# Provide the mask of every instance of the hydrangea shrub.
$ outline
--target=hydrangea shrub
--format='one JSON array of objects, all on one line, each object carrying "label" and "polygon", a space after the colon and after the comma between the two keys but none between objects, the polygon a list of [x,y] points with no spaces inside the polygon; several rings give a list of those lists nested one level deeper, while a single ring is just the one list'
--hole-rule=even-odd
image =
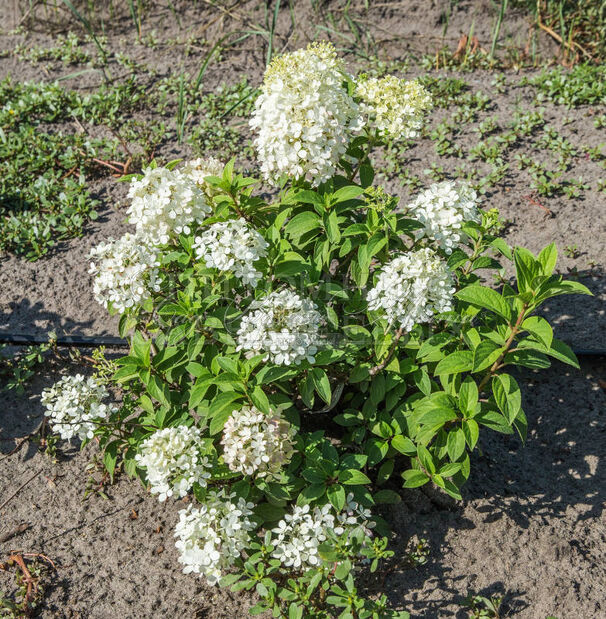
[{"label": "hydrangea shrub", "polygon": [[[589,290],[554,273],[557,253],[552,243],[535,256],[524,248],[511,248],[499,235],[501,227],[495,210],[483,210],[473,189],[447,182],[431,186],[407,206],[375,184],[371,150],[387,139],[410,138],[420,130],[431,99],[418,82],[350,76],[330,44],[314,44],[276,59],[269,66],[250,126],[257,131],[256,146],[265,185],[211,159],[151,168],[131,180],[129,217],[137,232],[91,250],[95,295],[111,312],[120,314],[120,332],[131,339],[130,354],[118,360],[113,382],[124,390],[121,407],[84,406],[72,411],[68,399],[57,398],[61,383],[44,399],[57,425],[69,416],[81,438],[97,437],[110,475],[118,468],[143,480],[162,501],[190,494],[193,502],[181,511],[175,534],[183,570],[204,576],[209,583],[256,591],[261,599],[251,612],[271,611],[275,617],[406,617],[403,611],[389,610],[385,595],[367,598],[356,589],[356,576],[391,556],[382,505],[397,502],[405,489],[433,484],[457,499],[471,472],[471,458],[482,429],[527,436],[520,389],[510,370],[517,366],[539,369],[549,367],[549,357],[577,366],[574,355],[536,310],[550,297]],[[490,286],[490,272],[497,276],[498,289]],[[508,262],[516,279],[504,278]]]}]

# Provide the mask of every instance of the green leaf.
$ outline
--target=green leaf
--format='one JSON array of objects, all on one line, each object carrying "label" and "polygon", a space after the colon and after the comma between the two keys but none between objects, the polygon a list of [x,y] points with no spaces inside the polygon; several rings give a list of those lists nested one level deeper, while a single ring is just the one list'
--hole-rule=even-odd
[{"label": "green leaf", "polygon": [[271,383],[286,378],[294,377],[298,372],[287,366],[264,366],[258,373],[256,376],[258,383],[262,385]]},{"label": "green leaf", "polygon": [[315,367],[311,370],[310,377],[313,385],[316,391],[327,405],[331,403],[332,394],[329,380],[326,373],[323,369]]},{"label": "green leaf", "polygon": [[464,433],[461,428],[457,428],[457,429],[449,432],[447,440],[447,450],[451,461],[456,462],[465,451],[465,444],[466,442]]},{"label": "green leaf", "polygon": [[418,423],[422,425],[432,426],[438,426],[450,421],[457,419],[457,412],[450,408],[437,408],[425,411],[418,417]]},{"label": "green leaf", "polygon": [[394,459],[387,459],[381,466],[377,474],[376,484],[380,485],[386,482],[390,477],[393,472],[394,466]]},{"label": "green leaf", "polygon": [[557,261],[557,249],[555,243],[551,243],[542,249],[538,256],[538,260],[542,267],[542,271],[543,275],[548,276],[552,274],[555,268]]},{"label": "green leaf", "polygon": [[260,411],[267,415],[271,413],[270,405],[267,396],[261,387],[257,386],[249,395],[255,407]]},{"label": "green leaf", "polygon": [[127,382],[131,380],[139,375],[139,367],[135,365],[126,365],[122,367],[114,373],[113,378],[116,382],[121,383]]},{"label": "green leaf", "polygon": [[118,456],[117,451],[118,443],[117,441],[113,441],[106,445],[104,452],[103,459],[104,465],[110,476],[111,481],[113,482],[114,474]]},{"label": "green leaf", "polygon": [[319,234],[322,229],[320,217],[315,213],[310,211],[305,211],[294,216],[285,226],[285,233],[291,237],[298,239],[303,235],[313,230],[317,231]]},{"label": "green leaf", "polygon": [[384,373],[379,373],[375,375],[371,383],[370,390],[370,399],[373,404],[378,406],[385,398],[386,392],[386,388],[385,377]]},{"label": "green leaf", "polygon": [[326,485],[323,483],[319,483],[317,484],[312,484],[304,488],[301,493],[302,496],[305,500],[305,502],[310,502],[318,499],[324,495],[327,489]]},{"label": "green leaf", "polygon": [[550,348],[544,352],[560,361],[568,364],[578,369],[580,369],[577,357],[569,346],[559,339],[553,338],[553,340]]},{"label": "green leaf", "polygon": [[169,403],[168,397],[169,393],[167,385],[162,382],[157,376],[152,375],[149,379],[147,386],[147,391],[151,396],[162,404],[168,405]]},{"label": "green leaf", "polygon": [[521,326],[522,330],[527,331],[536,337],[545,347],[550,348],[553,340],[553,331],[551,326],[544,318],[537,316],[531,316],[524,320]]},{"label": "green leaf", "polygon": [[292,602],[289,606],[288,615],[288,619],[303,619],[303,614],[304,608],[295,602]]},{"label": "green leaf", "polygon": [[409,488],[415,488],[421,486],[425,484],[429,481],[429,477],[423,472],[419,470],[415,469],[409,469],[411,470],[404,471],[402,475],[404,479],[404,487]]},{"label": "green leaf", "polygon": [[461,385],[459,392],[459,410],[466,416],[472,416],[475,412],[479,396],[477,384],[469,375]]},{"label": "green leaf", "polygon": [[514,251],[514,261],[516,269],[516,274],[518,285],[518,290],[522,293],[532,291],[532,283],[538,272],[541,267],[531,252],[524,248],[516,247]]},{"label": "green leaf", "polygon": [[403,454],[408,456],[412,456],[416,455],[416,447],[410,438],[406,437],[402,435],[395,435],[391,441],[391,445],[398,451]]},{"label": "green leaf", "polygon": [[219,394],[212,402],[209,409],[209,415],[212,419],[210,425],[209,431],[211,435],[216,434],[222,430],[225,423],[233,411],[239,406],[234,403],[243,396],[239,393],[231,391]]},{"label": "green leaf", "polygon": [[445,491],[451,496],[457,500],[463,500],[459,489],[453,481],[447,479],[443,480],[443,484],[442,486]]},{"label": "green leaf", "polygon": [[462,462],[449,462],[444,465],[439,469],[438,474],[442,477],[451,477],[457,473],[461,470]]},{"label": "green leaf", "polygon": [[487,309],[497,314],[509,322],[511,321],[511,309],[505,299],[497,292],[490,288],[476,284],[472,284],[462,289],[455,294],[456,297],[476,307]]},{"label": "green leaf", "polygon": [[345,490],[342,485],[338,484],[334,484],[329,486],[328,486],[326,494],[330,502],[335,508],[339,513],[343,508],[345,504],[346,496]]},{"label": "green leaf", "polygon": [[226,408],[221,410],[214,415],[210,423],[209,430],[210,434],[213,435],[220,433],[223,429],[226,422],[234,410],[230,408]]},{"label": "green leaf", "polygon": [[522,349],[524,341],[519,344],[518,350],[515,350],[507,354],[504,358],[504,364],[512,364],[530,368],[533,369],[544,369],[549,368],[551,364],[545,354],[531,349]]},{"label": "green leaf", "polygon": [[370,484],[371,480],[362,472],[354,469],[346,469],[340,471],[338,477],[340,482],[346,485],[359,485]]},{"label": "green leaf", "polygon": [[513,424],[517,431],[523,443],[526,441],[528,424],[524,411],[521,408]]},{"label": "green leaf", "polygon": [[374,179],[375,174],[373,169],[371,165],[364,164],[360,166],[360,178],[361,184],[364,188],[369,187],[372,183]]},{"label": "green leaf", "polygon": [[423,466],[429,473],[434,474],[436,471],[436,466],[433,458],[431,454],[427,448],[422,445],[417,445],[417,453],[419,460]]},{"label": "green leaf", "polygon": [[364,188],[359,186],[351,185],[340,188],[331,196],[331,202],[334,204],[347,201],[356,198],[364,192]]},{"label": "green leaf", "polygon": [[348,382],[352,384],[358,383],[366,380],[370,376],[369,372],[370,366],[369,364],[361,364],[354,367],[351,371]]},{"label": "green leaf", "polygon": [[511,249],[504,239],[499,237],[491,241],[490,245],[498,251],[509,260],[513,260],[513,257]]},{"label": "green leaf", "polygon": [[293,198],[294,202],[306,204],[312,204],[316,206],[324,207],[324,201],[321,195],[314,191],[310,190],[303,190],[296,193]]},{"label": "green leaf", "polygon": [[470,371],[473,369],[473,353],[470,351],[457,351],[450,354],[439,362],[435,369],[435,375],[447,375]]},{"label": "green leaf", "polygon": [[137,331],[133,337],[132,343],[133,347],[133,351],[135,355],[141,362],[143,367],[150,368],[150,352],[152,343],[151,339],[145,340],[141,334]]},{"label": "green leaf", "polygon": [[474,419],[479,423],[496,431],[505,434],[512,434],[513,430],[508,422],[501,413],[493,410],[483,410]]},{"label": "green leaf", "polygon": [[505,348],[499,347],[499,346],[491,340],[484,340],[476,347],[473,353],[473,372],[479,372],[491,366],[499,357]]},{"label": "green leaf", "polygon": [[324,483],[327,478],[327,474],[319,469],[317,468],[310,467],[303,470],[301,474],[303,478],[307,481],[312,484],[317,484]]},{"label": "green leaf", "polygon": [[493,376],[492,385],[492,389],[495,400],[499,409],[508,420],[511,425],[521,409],[521,392],[514,378],[507,374]]},{"label": "green leaf", "polygon": [[333,210],[324,216],[324,227],[327,233],[328,238],[332,244],[336,244],[340,241],[341,237],[337,215],[336,211]]},{"label": "green leaf", "polygon": [[479,435],[479,427],[477,423],[474,419],[466,419],[463,423],[462,428],[464,435],[465,439],[470,450],[473,450],[478,441]]},{"label": "green leaf", "polygon": [[204,379],[196,381],[190,392],[189,403],[189,408],[194,408],[201,402],[209,388],[213,383],[213,379],[204,378]]}]

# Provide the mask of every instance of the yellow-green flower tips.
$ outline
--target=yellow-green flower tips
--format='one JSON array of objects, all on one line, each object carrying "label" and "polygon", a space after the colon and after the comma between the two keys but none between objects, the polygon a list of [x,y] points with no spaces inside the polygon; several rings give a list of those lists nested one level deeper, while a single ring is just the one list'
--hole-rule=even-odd
[{"label": "yellow-green flower tips", "polygon": [[357,85],[356,94],[361,100],[360,109],[368,117],[366,121],[368,125],[375,128],[381,136],[394,139],[406,139],[416,137],[421,128],[424,115],[432,106],[430,93],[416,80],[408,81],[392,76],[387,76],[383,78],[362,78]]}]

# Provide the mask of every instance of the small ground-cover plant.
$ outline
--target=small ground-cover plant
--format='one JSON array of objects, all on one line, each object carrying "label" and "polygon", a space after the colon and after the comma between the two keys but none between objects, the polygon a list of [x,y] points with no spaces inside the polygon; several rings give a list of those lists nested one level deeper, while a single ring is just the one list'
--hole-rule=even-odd
[{"label": "small ground-cover plant", "polygon": [[537,88],[539,101],[548,100],[571,108],[582,105],[593,105],[606,103],[606,69],[605,65],[580,64],[567,71],[561,67],[549,70],[543,70],[540,75],[529,79],[528,82]]},{"label": "small ground-cover plant", "polygon": [[[91,196],[87,181],[111,171],[120,173],[126,167],[134,168],[148,162],[156,147],[164,137],[165,130],[161,123],[155,123],[153,128],[130,117],[144,97],[145,87],[132,77],[121,83],[103,86],[94,93],[82,94],[62,88],[59,84],[20,83],[5,78],[0,84],[0,251],[10,251],[34,260],[45,254],[57,241],[79,235],[87,221],[95,218],[97,202]],[[90,137],[89,128],[104,124],[116,137],[111,139]]]},{"label": "small ground-cover plant", "polygon": [[87,134],[40,129],[40,123],[51,123],[63,120],[69,108],[69,95],[57,87],[32,84],[14,84],[7,79],[0,84],[0,251],[11,251],[33,260],[44,255],[56,241],[79,235],[86,221],[96,217],[96,202],[90,195],[85,183],[87,176],[100,172],[94,158],[112,158],[115,146],[108,140],[90,138]]},{"label": "small ground-cover plant", "polygon": [[[374,183],[373,148],[395,140],[412,140],[419,134],[431,97],[418,81],[350,76],[329,44],[312,44],[306,49],[276,58],[268,67],[251,122],[265,187],[255,192],[259,182],[212,158],[151,167],[131,178],[129,219],[137,231],[95,247],[90,254],[96,299],[120,317],[120,332],[131,337],[131,352],[119,360],[111,381],[124,389],[121,406],[103,405],[107,376],[67,378],[43,395],[52,427],[66,437],[97,438],[110,476],[120,469],[143,480],[161,501],[193,494],[194,500],[182,511],[174,532],[184,571],[204,575],[209,583],[256,591],[261,600],[250,612],[271,611],[274,617],[404,618],[407,613],[388,609],[386,597],[368,598],[359,593],[355,579],[366,566],[372,571],[388,556],[388,526],[379,515],[380,505],[398,501],[400,489],[433,483],[458,500],[471,470],[471,458],[482,428],[525,437],[527,424],[519,386],[509,371],[512,367],[546,368],[552,357],[576,366],[574,355],[536,311],[545,300],[561,294],[588,293],[585,287],[554,274],[557,252],[552,243],[535,256],[523,248],[511,249],[498,234],[502,228],[495,210],[481,211],[476,193],[468,186],[439,181],[406,205]],[[512,262],[517,278],[496,290],[483,285],[480,273],[490,270],[502,276],[502,261]]]},{"label": "small ground-cover plant", "polygon": [[0,344],[0,378],[4,379],[5,385],[2,387],[7,390],[15,389],[18,394],[23,394],[25,386],[35,374],[35,368],[44,362],[46,353],[56,350],[56,336],[54,332],[50,332],[48,342],[41,344],[32,345],[11,354],[7,351],[11,350],[8,345]]}]

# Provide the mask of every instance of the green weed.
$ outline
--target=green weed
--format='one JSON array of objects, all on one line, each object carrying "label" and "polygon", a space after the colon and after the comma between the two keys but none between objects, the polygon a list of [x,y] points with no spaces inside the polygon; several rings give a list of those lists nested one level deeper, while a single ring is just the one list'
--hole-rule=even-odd
[{"label": "green weed", "polygon": [[606,104],[606,65],[596,66],[585,64],[580,64],[569,70],[558,68],[544,71],[538,76],[527,81],[538,90],[537,99],[541,101],[548,100],[560,105],[564,105],[570,108],[585,105]]}]

